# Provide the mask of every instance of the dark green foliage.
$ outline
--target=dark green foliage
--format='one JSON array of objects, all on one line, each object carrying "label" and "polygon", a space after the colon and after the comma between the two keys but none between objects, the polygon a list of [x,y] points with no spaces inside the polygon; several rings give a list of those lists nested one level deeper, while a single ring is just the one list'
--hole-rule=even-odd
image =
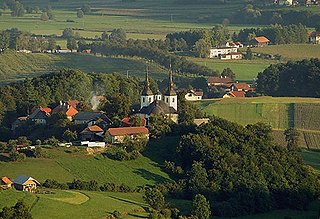
[{"label": "dark green foliage", "polygon": [[210,44],[203,39],[201,39],[195,43],[194,50],[197,56],[198,57],[203,58],[207,58],[209,55],[211,46],[210,45]]},{"label": "dark green foliage", "polygon": [[77,17],[79,18],[83,18],[84,17],[84,13],[81,9],[77,11]]},{"label": "dark green foliage", "polygon": [[23,4],[22,5],[19,1],[15,1],[12,6],[11,9],[12,11],[11,16],[17,17],[21,17],[24,16],[25,12],[25,10]]},{"label": "dark green foliage", "polygon": [[264,94],[273,96],[312,97],[320,97],[320,91],[319,87],[320,79],[320,59],[312,59],[299,61],[294,62],[290,61],[284,64],[271,65],[261,73],[258,74],[257,87],[257,91]]},{"label": "dark green foliage", "polygon": [[85,4],[81,7],[81,11],[82,10],[84,14],[89,14],[91,11],[91,6],[87,4]]},{"label": "dark green foliage", "polygon": [[18,201],[14,206],[10,207],[4,207],[0,213],[0,218],[3,219],[32,219],[32,216],[30,212],[29,211],[29,207],[22,201]]},{"label": "dark green foliage", "polygon": [[144,199],[151,207],[157,210],[162,209],[164,206],[164,197],[163,195],[158,189],[154,188],[148,188],[147,190],[146,188]]},{"label": "dark green foliage", "polygon": [[149,129],[151,137],[156,138],[160,138],[158,137],[164,136],[171,131],[170,125],[172,122],[167,116],[160,114],[162,115],[156,115],[152,114],[149,119],[149,124],[150,122]]},{"label": "dark green foliage", "polygon": [[75,180],[70,184],[69,188],[71,189],[80,190],[95,191],[98,191],[100,189],[97,181],[94,180],[88,181]]},{"label": "dark green foliage", "polygon": [[58,189],[68,189],[68,185],[63,183],[59,183],[58,181],[50,179],[48,179],[41,185],[47,188]]},{"label": "dark green foliage", "polygon": [[[232,79],[234,82],[235,78],[235,73],[229,68],[227,68],[223,70],[221,74],[222,77],[228,77]],[[250,49],[249,47],[248,49]]]},{"label": "dark green foliage", "polygon": [[47,157],[47,155],[45,151],[44,152],[42,148],[38,146],[39,147],[36,147],[33,153],[34,155],[34,157],[39,158],[43,158]]},{"label": "dark green foliage", "polygon": [[289,128],[284,131],[285,139],[287,143],[287,147],[288,151],[297,151],[299,150],[299,146],[298,144],[300,133],[294,128]]},{"label": "dark green foliage", "polygon": [[184,190],[186,195],[190,195],[190,191],[196,193],[202,193],[208,198],[212,204],[212,210],[216,215],[227,216],[234,216],[268,211],[272,209],[290,208],[301,209],[305,209],[307,205],[318,197],[320,193],[319,182],[319,177],[313,169],[304,165],[300,157],[295,153],[291,153],[284,147],[277,146],[273,141],[271,135],[271,128],[264,124],[249,125],[245,127],[217,118],[212,118],[208,124],[204,124],[199,127],[197,133],[182,136],[175,160],[175,164],[169,166],[181,166],[183,170],[189,174],[185,175],[176,175],[183,179],[188,181]]},{"label": "dark green foliage", "polygon": [[210,205],[205,196],[201,195],[202,194],[197,194],[193,200],[192,209],[192,215],[196,216],[199,219],[206,219],[210,218],[211,213],[210,209]]}]

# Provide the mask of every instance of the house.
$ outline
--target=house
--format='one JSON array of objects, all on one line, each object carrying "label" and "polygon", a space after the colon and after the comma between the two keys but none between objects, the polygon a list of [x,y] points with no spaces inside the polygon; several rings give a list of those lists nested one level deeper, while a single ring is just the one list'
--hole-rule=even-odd
[{"label": "house", "polygon": [[94,112],[80,111],[75,115],[73,119],[76,125],[77,124],[87,124],[90,126],[95,124],[101,121],[101,123],[106,124],[111,124],[112,122],[105,114],[104,112]]},{"label": "house", "polygon": [[232,91],[242,91],[246,92],[251,91],[254,89],[250,87],[250,85],[244,82],[239,82],[241,83],[233,83],[229,86],[229,90]]},{"label": "house", "polygon": [[185,99],[189,101],[194,101],[201,100],[203,96],[203,92],[192,90],[191,90],[185,95]]},{"label": "house", "polygon": [[220,47],[216,48],[211,48],[210,51],[209,58],[220,57],[222,55],[224,55],[232,53],[236,53],[238,52],[238,48],[236,47]]},{"label": "house", "polygon": [[113,128],[109,128],[107,131],[109,138],[109,142],[114,143],[123,143],[124,139],[128,137],[130,138],[134,138],[139,136],[146,137],[148,140],[149,136],[149,131],[146,127],[142,126],[139,126],[135,127],[129,127]]},{"label": "house", "polygon": [[263,36],[258,36],[260,37],[256,37],[250,42],[255,46],[260,47],[267,46],[270,42],[271,41],[267,38]]},{"label": "house", "polygon": [[226,55],[221,55],[220,58],[222,60],[232,60],[236,59],[234,60],[239,60],[243,58],[242,53],[240,52],[233,52],[235,53],[224,54]]},{"label": "house", "polygon": [[81,132],[80,131],[80,136],[81,140],[86,141],[99,141],[104,139],[104,130],[98,126],[97,125],[93,125],[86,128]]},{"label": "house", "polygon": [[230,91],[224,95],[223,98],[231,98],[238,97],[236,98],[241,97],[245,97],[245,92],[243,91]]},{"label": "house", "polygon": [[223,43],[219,46],[224,47],[230,47],[243,48],[244,47],[242,43],[238,42],[225,42]]},{"label": "house", "polygon": [[[130,121],[130,117],[125,117],[127,118],[123,118],[121,121],[122,125],[120,126],[125,127],[129,127],[133,126],[132,121]],[[145,118],[139,118],[141,119],[140,122],[141,126],[146,126],[146,122],[147,122]]]},{"label": "house", "polygon": [[36,189],[40,184],[37,180],[29,176],[19,176],[13,180],[13,184],[15,189],[18,190],[22,191],[35,192]]},{"label": "house", "polygon": [[146,74],[145,85],[140,98],[140,109],[138,114],[141,118],[145,118],[147,122],[147,127],[149,124],[149,119],[152,114],[157,115],[164,115],[171,120],[176,123],[178,122],[178,111],[177,113],[178,105],[178,101],[177,94],[174,88],[173,80],[172,75],[172,70],[169,73],[169,82],[168,87],[166,91],[163,96],[159,91],[154,95],[150,88],[150,84],[148,76],[148,71]]},{"label": "house", "polygon": [[233,80],[229,77],[224,77],[220,76],[222,77],[209,77],[207,81],[209,87],[210,86],[225,86],[225,85],[233,82]]},{"label": "house", "polygon": [[275,0],[274,3],[275,4],[281,5],[285,5],[289,6],[293,5],[293,0]]},{"label": "house", "polygon": [[13,131],[24,123],[28,120],[28,117],[26,116],[21,116],[23,117],[19,117],[13,122],[11,126],[11,130]]},{"label": "house", "polygon": [[28,115],[28,119],[30,119],[30,120],[35,122],[37,124],[44,124],[44,126],[47,122],[48,117],[50,116],[51,110],[50,108],[45,108],[39,107],[35,109],[29,117]]},{"label": "house", "polygon": [[0,180],[0,187],[3,188],[11,188],[13,183],[9,178],[4,176],[4,178],[3,176]]},{"label": "house", "polygon": [[316,44],[320,44],[320,32],[312,32],[309,36],[309,43]]},{"label": "house", "polygon": [[76,107],[79,102],[80,101],[67,101],[66,103],[62,103],[60,100],[60,104],[52,110],[52,114],[59,113],[61,113],[66,116],[68,120],[72,121],[75,115],[78,114],[78,109],[77,111]]}]

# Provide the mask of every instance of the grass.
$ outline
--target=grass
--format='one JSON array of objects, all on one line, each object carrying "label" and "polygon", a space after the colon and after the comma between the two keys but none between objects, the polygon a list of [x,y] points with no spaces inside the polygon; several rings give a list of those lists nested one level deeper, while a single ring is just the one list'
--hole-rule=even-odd
[{"label": "grass", "polygon": [[189,59],[199,64],[204,65],[210,68],[210,69],[217,70],[222,73],[223,69],[229,68],[235,73],[236,77],[237,80],[242,81],[251,81],[251,82],[256,78],[257,78],[258,73],[261,72],[267,67],[271,64],[275,63],[274,61],[268,60],[239,60],[225,61],[217,59],[205,59],[195,58],[191,58]]},{"label": "grass", "polygon": [[32,207],[31,210],[32,217],[36,219],[45,218],[68,218],[72,219],[83,218],[103,218],[109,215],[116,210],[122,213],[123,218],[134,218],[137,216],[147,216],[145,209],[147,206],[143,201],[142,194],[136,193],[119,193],[79,191],[50,190],[53,194],[34,194],[12,190],[5,191],[0,191],[0,208],[7,206],[12,206],[18,200],[22,199]]},{"label": "grass", "polygon": [[318,151],[307,150],[303,150],[301,153],[302,156],[306,163],[307,164],[315,168],[320,174],[320,152]]},{"label": "grass", "polygon": [[257,48],[255,48],[251,49],[255,52],[259,53],[272,54],[274,55],[279,54],[282,56],[283,60],[296,60],[314,58],[319,58],[320,50],[320,45],[306,44],[292,44],[288,45],[274,45]]},{"label": "grass", "polygon": [[168,181],[170,180],[169,176],[161,170],[160,166],[163,163],[158,163],[145,156],[142,156],[135,160],[129,161],[118,161],[110,159],[101,155],[86,155],[86,152],[82,150],[78,152],[69,153],[65,152],[63,148],[56,148],[52,149],[46,149],[50,159],[43,159],[27,158],[26,160],[19,162],[0,162],[1,175],[7,176],[11,178],[15,178],[19,175],[30,175],[42,182],[47,179],[54,179],[60,182],[70,182],[74,179],[79,179],[88,181],[93,179],[97,181],[101,184],[108,182],[119,184],[125,184],[132,187]]}]

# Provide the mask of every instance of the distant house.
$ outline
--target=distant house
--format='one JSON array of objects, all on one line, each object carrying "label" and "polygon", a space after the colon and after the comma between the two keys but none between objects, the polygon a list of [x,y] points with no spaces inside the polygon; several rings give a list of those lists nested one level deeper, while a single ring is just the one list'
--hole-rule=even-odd
[{"label": "distant house", "polygon": [[3,188],[11,188],[13,183],[9,178],[4,176],[4,178],[3,176],[0,180],[0,187]]},{"label": "distant house", "polygon": [[74,117],[78,112],[78,109],[77,111],[76,107],[79,102],[73,101],[75,102],[66,101],[68,102],[64,103],[60,102],[60,104],[52,110],[52,114],[59,113],[61,113],[66,116],[68,120],[72,121]]},{"label": "distant house", "polygon": [[[133,126],[132,122],[130,121],[130,117],[125,117],[127,118],[123,118],[121,121],[122,125],[120,126],[125,127],[129,127]],[[147,123],[146,119],[142,117],[141,120],[141,126],[146,126],[147,124]]]},{"label": "distant house", "polygon": [[91,112],[81,111],[73,117],[75,124],[88,124],[89,126],[92,125],[96,124],[99,120],[103,123],[107,124],[111,124],[111,120],[104,114],[106,113],[100,112]]},{"label": "distant house", "polygon": [[133,138],[139,136],[149,138],[149,131],[146,127],[142,126],[138,126],[140,127],[131,127],[113,128],[109,128],[107,131],[109,138],[109,142],[114,143],[123,143],[123,142],[126,137]]},{"label": "distant house", "polygon": [[50,108],[45,108],[39,107],[35,109],[29,117],[28,115],[28,120],[29,118],[32,122],[33,121],[37,124],[46,124],[47,122],[48,117],[50,116],[51,110]]},{"label": "distant house", "polygon": [[86,128],[80,133],[80,136],[81,140],[86,141],[99,141],[104,139],[104,130],[98,126],[97,125],[93,125]]},{"label": "distant house", "polygon": [[320,44],[320,32],[314,32],[310,34],[309,37],[309,43],[316,44]]},{"label": "distant house", "polygon": [[194,119],[194,123],[198,126],[202,125],[200,124],[205,124],[209,122],[211,120],[208,118],[202,118],[198,119]]},{"label": "distant house", "polygon": [[250,87],[250,85],[244,82],[239,82],[241,83],[232,83],[229,88],[231,92],[232,91],[242,91],[246,92],[251,91],[254,89]]},{"label": "distant house", "polygon": [[238,52],[238,48],[236,47],[220,47],[216,48],[211,48],[210,51],[209,58],[220,57],[222,55],[224,55],[232,53],[236,53]]},{"label": "distant house", "polygon": [[270,42],[271,41],[267,38],[263,36],[258,36],[260,37],[256,37],[250,42],[255,46],[260,47],[267,46]]},{"label": "distant house", "polygon": [[201,100],[203,96],[203,92],[192,90],[191,90],[185,95],[185,99],[189,101],[194,101]]},{"label": "distant house", "polygon": [[13,184],[15,189],[18,190],[22,191],[35,192],[36,189],[40,184],[37,180],[29,176],[19,176],[13,180]]},{"label": "distant house", "polygon": [[221,44],[221,47],[230,47],[243,48],[244,47],[242,43],[238,42],[225,42]]},{"label": "distant house", "polygon": [[235,53],[224,54],[226,55],[221,55],[220,58],[222,60],[239,60],[243,58],[243,56],[241,52],[233,52]]},{"label": "distant house", "polygon": [[21,116],[23,117],[19,117],[12,123],[11,128],[12,132],[13,131],[27,121],[28,117],[26,116]]},{"label": "distant house", "polygon": [[224,77],[220,76],[222,77],[209,77],[207,81],[209,87],[210,86],[225,86],[225,85],[233,82],[234,81],[230,78],[228,77]]},{"label": "distant house", "polygon": [[237,98],[241,97],[245,97],[245,92],[243,91],[231,91],[227,93],[222,97],[225,98],[232,98],[236,97]]}]

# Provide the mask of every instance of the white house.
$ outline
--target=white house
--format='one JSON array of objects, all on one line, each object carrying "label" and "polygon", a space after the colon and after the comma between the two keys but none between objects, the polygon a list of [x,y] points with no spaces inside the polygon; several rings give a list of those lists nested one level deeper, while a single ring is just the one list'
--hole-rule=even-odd
[{"label": "white house", "polygon": [[222,55],[224,55],[232,53],[236,53],[238,52],[238,48],[236,47],[220,47],[218,48],[212,48],[210,49],[210,53],[209,58],[220,57]]},{"label": "white house", "polygon": [[316,44],[320,44],[320,32],[314,32],[310,34],[309,37],[309,43]]},{"label": "white house", "polygon": [[191,90],[185,95],[185,99],[189,101],[194,101],[201,100],[203,96],[203,92],[202,92],[197,91]]},{"label": "white house", "polygon": [[230,60],[235,59],[237,60],[242,59],[242,53],[240,52],[235,52],[237,53],[232,53],[224,55],[221,55],[220,58],[222,60]]}]

